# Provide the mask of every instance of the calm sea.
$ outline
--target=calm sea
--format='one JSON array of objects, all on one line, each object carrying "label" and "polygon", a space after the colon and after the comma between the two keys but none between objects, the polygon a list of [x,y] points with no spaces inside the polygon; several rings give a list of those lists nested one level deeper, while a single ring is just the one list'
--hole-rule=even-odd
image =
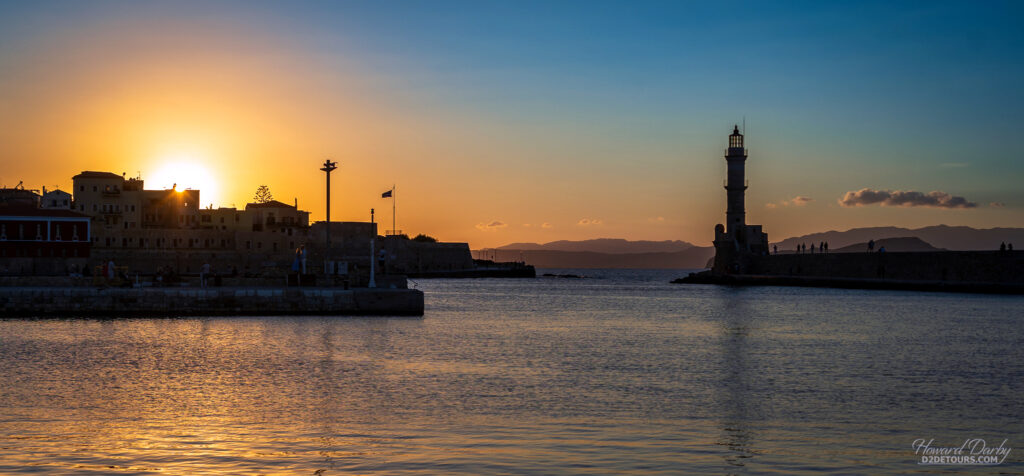
[{"label": "calm sea", "polygon": [[[371,473],[556,474],[805,473],[893,473],[973,470],[1024,473],[1024,297],[796,288],[738,288],[669,284],[681,271],[559,270],[584,275],[584,279],[544,278],[529,280],[417,280],[427,299],[424,318],[265,317],[102,320],[0,320],[0,473],[193,474],[219,473],[314,474]],[[975,438],[1012,450],[1003,465],[984,468],[921,465],[911,446],[918,439],[932,440],[932,447],[957,446]]]}]

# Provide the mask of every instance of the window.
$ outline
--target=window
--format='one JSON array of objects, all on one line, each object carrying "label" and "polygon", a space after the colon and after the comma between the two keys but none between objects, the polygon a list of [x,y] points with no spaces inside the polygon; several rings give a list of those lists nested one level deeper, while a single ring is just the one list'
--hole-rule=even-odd
[{"label": "window", "polygon": [[98,191],[97,185],[96,187],[95,184],[92,188],[93,193],[94,192]]},{"label": "window", "polygon": [[84,192],[85,188],[84,185],[80,185],[80,190],[78,191],[83,192]]}]

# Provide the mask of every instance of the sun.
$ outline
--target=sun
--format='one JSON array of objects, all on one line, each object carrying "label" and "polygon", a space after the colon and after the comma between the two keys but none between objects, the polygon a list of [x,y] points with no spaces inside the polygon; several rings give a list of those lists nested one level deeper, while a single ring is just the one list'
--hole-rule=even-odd
[{"label": "sun", "polygon": [[200,207],[206,207],[211,205],[218,206],[220,198],[218,183],[209,169],[193,158],[181,157],[171,157],[159,161],[155,170],[143,177],[146,182],[146,189],[168,189],[175,188],[179,190],[191,189],[200,191]]}]

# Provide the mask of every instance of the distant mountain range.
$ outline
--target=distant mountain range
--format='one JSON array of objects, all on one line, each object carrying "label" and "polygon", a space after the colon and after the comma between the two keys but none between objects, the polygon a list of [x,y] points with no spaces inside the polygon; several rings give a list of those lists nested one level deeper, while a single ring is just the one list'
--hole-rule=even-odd
[{"label": "distant mountain range", "polygon": [[638,253],[605,253],[586,251],[567,251],[539,249],[528,250],[500,249],[482,251],[483,257],[500,261],[516,261],[520,260],[539,268],[628,268],[651,269],[693,269],[704,268],[710,258],[714,256],[714,247],[698,247],[692,246],[681,251]]},{"label": "distant mountain range", "polygon": [[558,251],[587,252],[615,254],[650,253],[666,253],[682,251],[694,247],[691,243],[676,240],[672,241],[632,241],[621,239],[604,238],[579,241],[560,240],[543,244],[531,243],[514,243],[497,248],[501,250],[535,250]]},{"label": "distant mountain range", "polygon": [[[856,228],[845,231],[830,231],[789,238],[773,244],[778,246],[779,250],[794,250],[797,244],[817,245],[823,241],[828,241],[830,251],[853,245],[866,244],[870,240],[878,241],[883,239],[915,237],[938,249],[957,250],[997,250],[1002,242],[1014,243],[1015,247],[1024,246],[1024,228],[1002,228],[980,229],[964,226],[953,226],[939,225],[915,229],[896,227],[878,227]],[[887,247],[887,251],[897,251]]]},{"label": "distant mountain range", "polygon": [[[499,261],[524,261],[539,268],[641,268],[666,269],[705,268],[714,254],[713,247],[696,246],[691,243],[677,240],[655,241],[635,241],[605,238],[580,241],[561,240],[542,244],[532,243],[514,243],[491,250],[475,253],[477,257],[494,258]],[[876,242],[876,250],[884,245],[888,251],[996,250],[1002,242],[1013,243],[1017,249],[1024,249],[1024,228],[1002,228],[978,229],[970,227],[940,225],[914,229],[895,227],[856,228],[844,231],[830,231],[789,238],[776,243],[780,252],[795,250],[797,244],[817,244],[827,240],[831,252],[865,252],[869,239]]]},{"label": "distant mountain range", "polygon": [[[936,251],[943,251],[943,249],[937,248],[922,240],[916,237],[902,237],[898,238],[889,238],[876,240],[873,249],[876,251],[884,247],[888,252],[913,252]],[[832,249],[832,244],[829,245],[829,253],[841,253],[864,252],[868,252],[868,242],[863,242],[836,249]]]}]

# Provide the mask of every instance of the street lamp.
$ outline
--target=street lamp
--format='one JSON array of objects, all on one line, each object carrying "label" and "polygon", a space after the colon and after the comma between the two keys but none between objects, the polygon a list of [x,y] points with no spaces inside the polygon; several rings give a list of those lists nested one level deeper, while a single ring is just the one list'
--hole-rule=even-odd
[{"label": "street lamp", "polygon": [[326,275],[328,270],[328,266],[330,255],[331,244],[330,233],[330,193],[331,189],[330,184],[330,173],[337,168],[337,162],[333,162],[327,159],[320,170],[326,173],[326,234],[325,263],[324,270]]}]

